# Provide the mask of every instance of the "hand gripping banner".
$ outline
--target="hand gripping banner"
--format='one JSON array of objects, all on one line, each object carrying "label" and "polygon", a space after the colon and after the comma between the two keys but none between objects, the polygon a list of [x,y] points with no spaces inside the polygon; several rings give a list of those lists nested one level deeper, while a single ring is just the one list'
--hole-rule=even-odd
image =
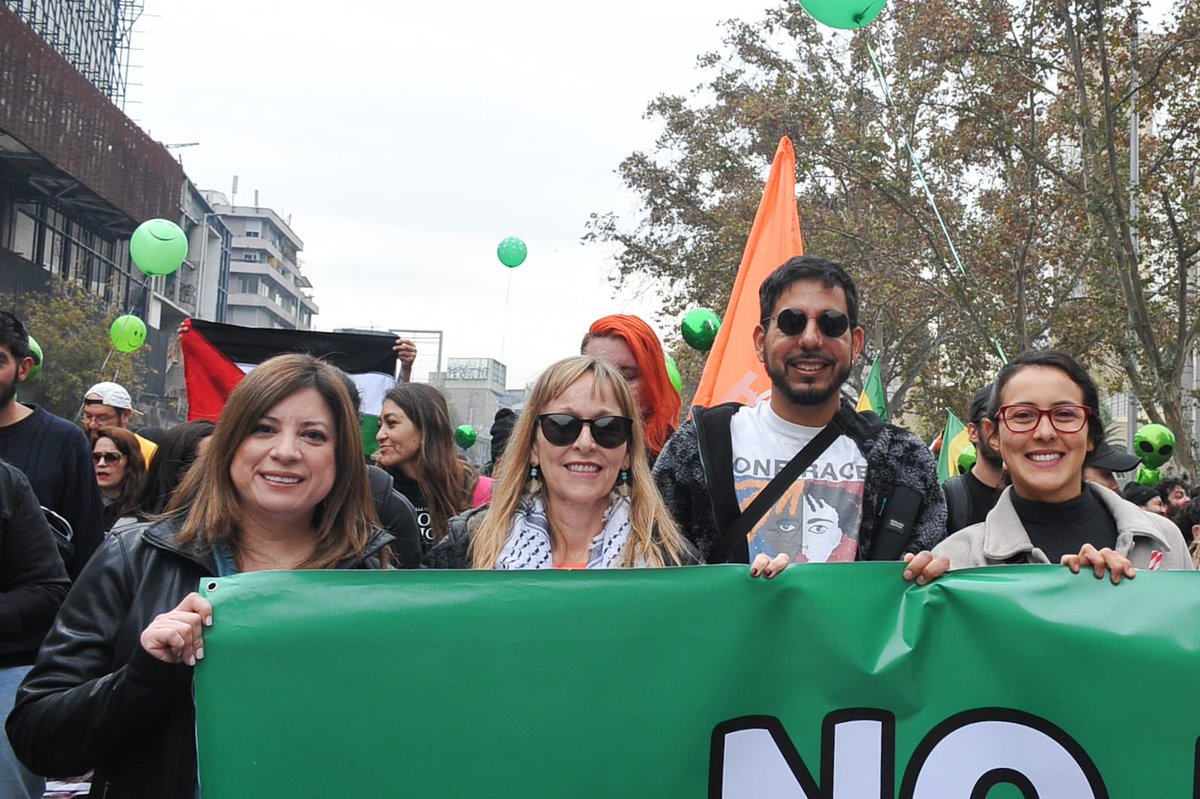
[{"label": "hand gripping banner", "polygon": [[209,580],[200,586],[215,608],[195,682],[202,796],[627,797],[750,797],[770,799],[1193,797],[1200,726],[1200,576],[1186,572],[1144,573],[1120,585],[1044,565],[958,571],[922,588],[903,582],[898,564],[795,565],[774,581],[751,580],[744,566],[591,572],[272,572]]}]

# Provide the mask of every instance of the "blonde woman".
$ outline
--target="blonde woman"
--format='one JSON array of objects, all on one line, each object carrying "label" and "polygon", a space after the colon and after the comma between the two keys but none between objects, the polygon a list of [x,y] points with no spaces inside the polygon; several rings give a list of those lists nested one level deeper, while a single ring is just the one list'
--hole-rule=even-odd
[{"label": "blonde woman", "polygon": [[[498,467],[492,505],[454,518],[449,536],[432,550],[425,563],[433,568],[520,569],[572,568],[581,569],[673,566],[698,563],[695,552],[680,534],[651,477],[638,407],[621,373],[604,361],[583,355],[561,361],[548,368],[535,383]],[[769,561],[764,557],[754,565],[756,572],[771,576],[781,571],[786,561]]]}]

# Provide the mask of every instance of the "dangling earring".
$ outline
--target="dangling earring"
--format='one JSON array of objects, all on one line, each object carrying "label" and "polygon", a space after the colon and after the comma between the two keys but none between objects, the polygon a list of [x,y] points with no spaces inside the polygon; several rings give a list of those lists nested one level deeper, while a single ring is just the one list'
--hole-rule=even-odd
[{"label": "dangling earring", "polygon": [[528,478],[529,482],[529,494],[537,493],[541,490],[540,477],[540,471],[537,465],[534,464],[530,466]]},{"label": "dangling earring", "polygon": [[617,491],[622,496],[628,497],[630,492],[630,474],[628,469],[620,469],[617,482]]}]

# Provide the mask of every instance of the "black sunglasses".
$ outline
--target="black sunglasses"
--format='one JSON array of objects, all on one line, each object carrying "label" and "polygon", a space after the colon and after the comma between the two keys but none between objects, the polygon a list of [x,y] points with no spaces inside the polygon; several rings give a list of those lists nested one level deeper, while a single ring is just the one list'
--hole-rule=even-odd
[{"label": "black sunglasses", "polygon": [[[765,318],[761,321],[764,327],[772,320],[776,320],[780,332],[787,336],[794,336],[803,333],[807,326],[809,318],[805,311],[791,308],[779,312],[776,316]],[[834,309],[828,309],[819,314],[816,318],[818,328],[823,335],[830,338],[836,338],[845,334],[850,327],[850,318],[844,313]]]},{"label": "black sunglasses", "polygon": [[614,449],[629,442],[632,431],[632,419],[619,416],[606,416],[593,419],[581,419],[566,413],[553,413],[538,416],[541,431],[547,442],[554,446],[566,447],[571,445],[578,439],[585,423],[589,426],[591,436],[597,445],[606,449]]},{"label": "black sunglasses", "polygon": [[119,463],[123,459],[124,455],[119,452],[110,452],[96,451],[92,453],[93,460],[97,464]]}]

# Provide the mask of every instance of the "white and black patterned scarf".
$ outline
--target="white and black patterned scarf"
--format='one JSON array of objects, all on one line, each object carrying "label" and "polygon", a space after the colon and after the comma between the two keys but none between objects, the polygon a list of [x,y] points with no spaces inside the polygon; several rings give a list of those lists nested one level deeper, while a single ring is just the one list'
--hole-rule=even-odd
[{"label": "white and black patterned scarf", "polygon": [[[508,538],[494,568],[500,570],[553,569],[552,547],[547,516],[541,494],[525,498],[518,506]],[[602,523],[602,528],[590,544],[587,568],[592,569],[619,567],[618,561],[628,540],[631,525],[628,499],[614,492]]]}]

